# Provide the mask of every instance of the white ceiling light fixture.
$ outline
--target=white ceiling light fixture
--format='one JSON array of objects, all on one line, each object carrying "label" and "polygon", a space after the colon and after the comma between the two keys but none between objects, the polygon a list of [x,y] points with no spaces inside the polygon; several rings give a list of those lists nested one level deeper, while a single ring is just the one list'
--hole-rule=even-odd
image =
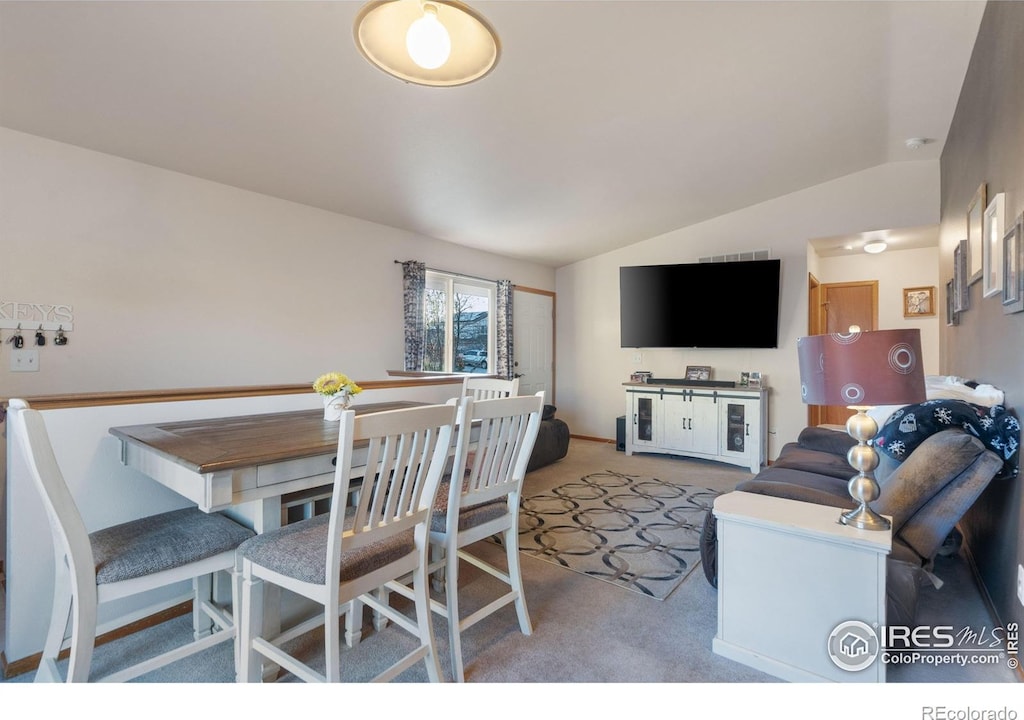
[{"label": "white ceiling light fixture", "polygon": [[864,245],[863,250],[868,253],[873,254],[881,253],[887,249],[887,243],[880,240],[874,240]]},{"label": "white ceiling light fixture", "polygon": [[497,64],[501,51],[500,41],[495,31],[484,17],[464,3],[453,0],[375,0],[366,4],[357,15],[354,24],[355,45],[369,62],[385,72],[406,82],[427,86],[442,87],[464,85],[486,76]]}]

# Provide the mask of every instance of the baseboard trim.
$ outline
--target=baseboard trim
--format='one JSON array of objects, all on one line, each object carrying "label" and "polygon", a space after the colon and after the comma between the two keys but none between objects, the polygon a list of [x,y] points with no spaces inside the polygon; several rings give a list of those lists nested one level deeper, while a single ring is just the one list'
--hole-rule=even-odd
[{"label": "baseboard trim", "polygon": [[606,438],[589,436],[570,434],[570,438],[581,440],[591,441],[610,444],[615,444],[616,440]]},{"label": "baseboard trim", "polygon": [[[966,534],[961,531],[963,538],[962,549],[969,568],[981,595],[984,603],[992,618],[995,626],[1006,628],[984,582],[977,565],[974,554],[971,549]],[[1015,673],[1019,682],[1024,682],[1024,668],[1018,663],[1015,669]]]},{"label": "baseboard trim", "polygon": [[[98,636],[95,644],[97,647],[137,632],[163,623],[169,620],[192,613],[192,600],[187,600],[164,610]],[[37,669],[41,660],[42,653],[37,653],[18,660],[14,662],[8,662],[5,652],[0,654],[0,662],[4,678],[8,679]],[[70,653],[70,649],[65,649],[59,655],[59,659],[66,659]]]}]

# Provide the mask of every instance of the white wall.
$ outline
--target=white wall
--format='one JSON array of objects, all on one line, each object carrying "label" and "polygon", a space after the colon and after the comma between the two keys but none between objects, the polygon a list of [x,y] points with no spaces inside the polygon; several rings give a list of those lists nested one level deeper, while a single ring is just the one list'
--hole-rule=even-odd
[{"label": "white wall", "polygon": [[68,145],[0,128],[0,300],[72,305],[75,329],[62,349],[49,344],[41,350],[39,373],[11,373],[6,355],[10,345],[0,350],[0,397],[60,393],[310,382],[323,371],[338,370],[359,379],[378,379],[403,365],[401,268],[393,260],[421,260],[431,267],[554,290],[554,269],[507,258]]},{"label": "white wall", "polygon": [[[872,280],[878,280],[878,329],[920,328],[924,370],[926,374],[939,374],[939,324],[942,316],[941,309],[945,302],[944,285],[939,282],[939,248],[937,247],[896,251],[890,250],[878,255],[863,253],[849,256],[819,258],[816,276],[823,284]],[[934,287],[936,316],[908,318],[903,317],[903,288]]]},{"label": "white wall", "polygon": [[[661,377],[683,377],[686,365],[712,365],[715,379],[737,379],[742,370],[760,370],[769,383],[769,458],[774,458],[782,444],[795,438],[806,422],[806,408],[800,401],[795,339],[807,332],[808,240],[865,231],[935,224],[938,218],[939,177],[937,161],[886,164],[832,181],[558,269],[557,274],[558,312],[557,326],[559,411],[575,434],[613,439],[616,417],[625,413],[625,394],[621,385],[634,369],[646,369]],[[620,265],[695,262],[700,256],[766,248],[782,261],[781,325],[778,350],[643,350],[640,364],[633,363],[634,350],[619,348],[618,269]],[[735,290],[728,288],[696,288],[680,298],[680,312],[699,311],[700,302],[714,302],[714,293]],[[736,332],[742,332],[742,319],[736,319]]]},{"label": "white wall", "polygon": [[[49,343],[40,350],[39,372],[13,373],[9,368],[11,330],[0,330],[0,398],[88,392],[304,383],[327,371],[343,371],[358,380],[381,379],[404,364],[401,268],[393,260],[419,260],[431,267],[553,291],[555,270],[95,152],[0,127],[0,302],[72,305],[75,325],[64,348]],[[4,507],[5,443],[0,442],[0,510]],[[26,343],[32,343],[36,326],[25,325]],[[0,541],[5,535],[5,517],[0,511]]]}]

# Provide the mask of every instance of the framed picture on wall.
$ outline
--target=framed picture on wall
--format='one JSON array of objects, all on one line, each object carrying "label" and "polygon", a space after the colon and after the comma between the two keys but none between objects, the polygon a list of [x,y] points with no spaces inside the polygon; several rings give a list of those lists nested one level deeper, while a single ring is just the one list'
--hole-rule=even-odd
[{"label": "framed picture on wall", "polygon": [[933,287],[916,287],[903,289],[903,309],[905,318],[932,316],[936,315],[935,296],[935,288]]},{"label": "framed picture on wall", "polygon": [[969,305],[968,244],[967,240],[961,240],[954,249],[953,310],[958,313],[968,310]]},{"label": "framed picture on wall", "polygon": [[1002,297],[1003,313],[1008,314],[1024,311],[1024,276],[1021,271],[1022,261],[1022,239],[1021,235],[1024,231],[1024,213],[1011,226],[1004,235],[1002,245],[1003,264],[1002,281]]},{"label": "framed picture on wall", "polygon": [[983,297],[999,295],[1002,288],[1003,267],[1002,262],[1002,245],[1005,232],[1004,212],[1005,200],[1005,193],[999,193],[991,201],[986,208],[983,218]]},{"label": "framed picture on wall", "polygon": [[954,308],[954,280],[950,279],[945,285],[946,326],[955,326],[959,324],[959,315]]},{"label": "framed picture on wall", "polygon": [[969,252],[968,259],[968,279],[969,284],[981,279],[983,270],[983,218],[987,203],[986,196],[986,184],[982,182],[968,206],[967,215],[967,243]]}]

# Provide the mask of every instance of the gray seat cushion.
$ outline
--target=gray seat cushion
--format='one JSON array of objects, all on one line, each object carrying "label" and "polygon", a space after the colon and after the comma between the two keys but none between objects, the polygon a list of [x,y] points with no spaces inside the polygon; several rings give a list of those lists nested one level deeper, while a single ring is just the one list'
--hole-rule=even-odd
[{"label": "gray seat cushion", "polygon": [[[326,575],[326,552],[330,515],[327,513],[253,537],[239,547],[239,552],[244,558],[272,571],[307,583],[324,584]],[[342,551],[340,581],[347,581],[363,576],[372,570],[398,560],[415,551],[414,530],[408,530],[365,547]],[[352,527],[353,515],[349,512],[344,523],[345,530]]]},{"label": "gray seat cushion", "polygon": [[[458,530],[462,531],[485,523],[505,515],[508,510],[508,504],[506,500],[500,499],[471,506],[460,508]],[[440,485],[436,496],[431,518],[431,532],[444,532],[446,528],[450,481],[447,477]]]},{"label": "gray seat cushion", "polygon": [[256,533],[219,513],[206,513],[192,507],[160,514],[128,522],[94,532],[90,536],[96,571],[96,584],[107,584],[139,577],[175,568],[232,550]]}]

